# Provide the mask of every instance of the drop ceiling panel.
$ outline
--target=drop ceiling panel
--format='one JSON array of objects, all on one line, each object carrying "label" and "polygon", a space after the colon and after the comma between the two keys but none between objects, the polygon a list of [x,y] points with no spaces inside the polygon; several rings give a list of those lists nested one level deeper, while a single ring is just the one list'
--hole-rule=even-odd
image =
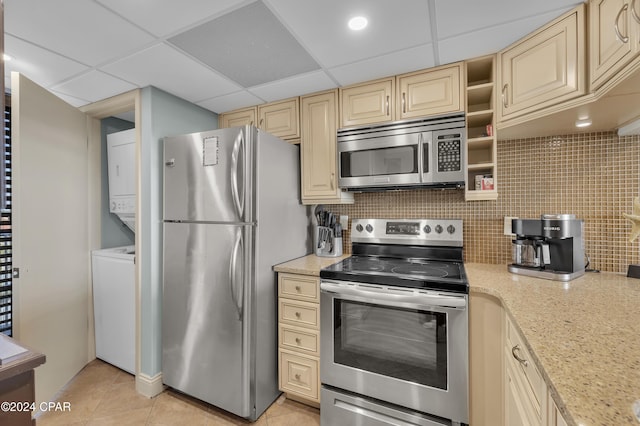
[{"label": "drop ceiling panel", "polygon": [[[468,33],[494,26],[509,23],[521,19],[551,12],[554,18],[560,15],[570,8],[582,3],[582,1],[570,0],[541,0],[537,1],[525,0],[486,0],[480,1],[458,0],[449,0],[445,1],[435,1],[438,39],[443,39],[464,33]],[[528,30],[523,29],[522,35],[527,34]]]},{"label": "drop ceiling panel", "polygon": [[440,40],[438,44],[440,61],[444,63],[459,61],[497,52],[501,50],[554,19],[561,14],[556,11],[519,20],[489,27],[443,40]]},{"label": "drop ceiling panel", "polygon": [[93,66],[127,52],[130,52],[154,40],[150,35],[92,1],[80,0],[50,1],[28,0],[6,0],[5,5],[5,32],[48,49],[87,65]]},{"label": "drop ceiling panel", "polygon": [[328,89],[335,88],[337,84],[323,71],[315,71],[267,84],[250,88],[250,92],[254,94],[268,102],[279,100],[303,94],[307,94]]},{"label": "drop ceiling panel", "polygon": [[212,67],[244,87],[254,86],[319,69],[318,65],[264,5],[260,1],[248,5],[173,37],[169,41],[204,63]]},{"label": "drop ceiling panel", "polygon": [[50,87],[51,85],[62,81],[89,69],[88,67],[76,62],[21,40],[10,35],[5,35],[4,43],[5,53],[13,58],[9,61],[5,61],[5,75],[9,76],[12,71],[16,71],[21,73],[33,81],[44,87]]},{"label": "drop ceiling panel", "polygon": [[156,36],[166,36],[174,33],[179,30],[201,22],[207,18],[222,14],[248,1],[246,0],[183,0],[179,1],[171,0],[95,0]]},{"label": "drop ceiling panel", "polygon": [[57,86],[51,87],[54,91],[82,99],[86,99],[92,102],[108,98],[112,96],[132,90],[137,87],[124,81],[99,71],[91,71]]},{"label": "drop ceiling panel", "polygon": [[[330,68],[428,43],[432,40],[429,25],[430,20],[427,0],[403,0],[402,2],[361,0],[346,1],[340,0],[307,1],[291,0],[264,0],[286,24],[303,46],[308,49],[323,67]],[[362,15],[368,18],[368,26],[363,30],[354,32],[348,29],[347,20],[356,15]]]},{"label": "drop ceiling panel", "polygon": [[105,66],[104,71],[141,87],[152,85],[189,101],[195,102],[240,90],[238,85],[217,74],[210,69],[166,44],[160,43],[116,62]]},{"label": "drop ceiling panel", "polygon": [[58,92],[54,90],[51,90],[51,94],[52,93],[71,105],[75,107],[81,107],[89,104],[92,101],[81,99]]},{"label": "drop ceiling panel", "polygon": [[369,80],[395,75],[426,68],[433,67],[435,64],[432,44],[424,45],[353,63],[329,69],[329,73],[338,81],[341,86],[353,84]]},{"label": "drop ceiling panel", "polygon": [[265,101],[246,91],[241,91],[234,93],[210,99],[197,103],[198,105],[210,110],[219,114],[241,108],[255,106],[263,103]]}]

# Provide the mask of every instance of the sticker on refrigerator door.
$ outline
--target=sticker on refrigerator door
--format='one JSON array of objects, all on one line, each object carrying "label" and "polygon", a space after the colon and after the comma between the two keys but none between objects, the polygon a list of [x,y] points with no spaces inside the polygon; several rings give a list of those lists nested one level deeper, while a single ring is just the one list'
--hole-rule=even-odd
[{"label": "sticker on refrigerator door", "polygon": [[218,137],[209,137],[203,139],[203,166],[213,166],[218,164],[219,152],[219,146]]}]

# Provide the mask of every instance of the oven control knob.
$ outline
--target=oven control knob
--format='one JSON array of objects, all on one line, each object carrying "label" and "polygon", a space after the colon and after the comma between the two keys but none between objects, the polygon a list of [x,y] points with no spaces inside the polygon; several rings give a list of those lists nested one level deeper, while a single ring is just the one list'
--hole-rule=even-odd
[{"label": "oven control knob", "polygon": [[360,224],[359,223],[356,227],[356,229],[358,232],[362,232],[363,230],[363,226]]},{"label": "oven control knob", "polygon": [[430,226],[428,225],[426,225],[423,229],[424,232],[428,234],[431,233],[432,230]]},{"label": "oven control knob", "polygon": [[456,230],[456,229],[453,225],[449,225],[447,228],[447,232],[450,234],[453,234]]},{"label": "oven control knob", "polygon": [[435,231],[439,234],[443,232],[443,227],[441,225],[437,225],[435,228]]},{"label": "oven control knob", "polygon": [[367,232],[371,233],[373,230],[373,229],[372,225],[368,224],[367,223],[365,230],[366,228]]}]

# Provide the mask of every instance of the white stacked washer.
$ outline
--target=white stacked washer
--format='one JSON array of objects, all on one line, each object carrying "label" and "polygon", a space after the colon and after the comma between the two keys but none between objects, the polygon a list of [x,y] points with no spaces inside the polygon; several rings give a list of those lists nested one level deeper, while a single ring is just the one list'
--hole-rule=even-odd
[{"label": "white stacked washer", "polygon": [[135,261],[134,246],[125,246],[92,251],[93,294],[96,344],[96,357],[135,375]]}]

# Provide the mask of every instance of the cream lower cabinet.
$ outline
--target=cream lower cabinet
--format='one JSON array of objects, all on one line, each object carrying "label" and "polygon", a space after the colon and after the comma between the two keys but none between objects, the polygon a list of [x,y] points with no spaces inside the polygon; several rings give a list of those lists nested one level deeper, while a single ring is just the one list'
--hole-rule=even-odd
[{"label": "cream lower cabinet", "polygon": [[278,297],[279,315],[278,330],[279,348],[278,352],[279,370],[279,387],[289,398],[318,407],[320,402],[320,387],[319,364],[320,347],[319,324],[319,295],[320,283],[319,277],[304,275],[284,273],[278,273]]},{"label": "cream lower cabinet", "polygon": [[580,5],[568,13],[546,25],[528,37],[501,51],[498,55],[498,88],[500,97],[498,109],[498,122],[503,121],[554,105],[586,94],[585,18],[584,5]]},{"label": "cream lower cabinet", "polygon": [[640,54],[640,3],[635,0],[591,0],[589,4],[589,32],[590,86],[591,90],[595,90],[607,82],[626,65]]},{"label": "cream lower cabinet", "polygon": [[337,172],[338,162],[337,153],[338,89],[301,97],[301,188],[303,204],[324,204],[353,203],[353,195],[340,190],[338,186],[338,176]]}]

